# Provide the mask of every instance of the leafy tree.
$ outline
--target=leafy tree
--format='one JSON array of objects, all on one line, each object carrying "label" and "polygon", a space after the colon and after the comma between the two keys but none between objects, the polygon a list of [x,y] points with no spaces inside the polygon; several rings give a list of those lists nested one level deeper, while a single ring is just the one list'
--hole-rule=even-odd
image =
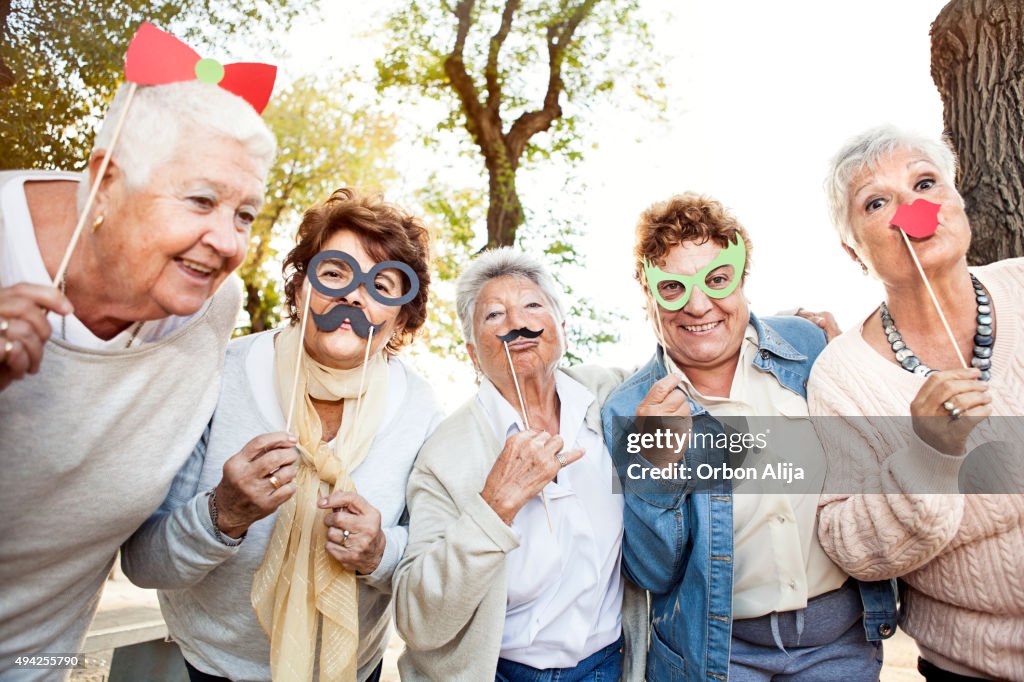
[{"label": "leafy tree", "polygon": [[[570,301],[570,363],[617,336],[609,332],[618,316],[597,310],[586,297],[575,297],[562,272],[580,265],[574,243],[579,236],[560,206],[548,211],[531,211],[520,198],[517,180],[519,172],[555,162],[570,170],[582,160],[588,129],[585,115],[594,101],[614,99],[618,106],[639,104],[663,113],[662,85],[649,31],[639,12],[639,0],[458,0],[411,0],[388,19],[389,51],[377,64],[379,88],[443,103],[448,113],[425,137],[427,143],[441,148],[458,133],[462,150],[482,161],[486,174],[486,248],[517,244],[546,253]],[[484,222],[472,209],[480,206],[463,196],[460,201],[438,196],[424,205],[447,228],[438,239],[440,292],[445,278],[455,279],[479,242],[472,227]],[[519,232],[530,216],[543,213],[545,229]],[[440,314],[455,338],[460,337],[449,305]],[[579,195],[568,182],[567,196]]]},{"label": "leafy tree", "polygon": [[[611,96],[624,89],[647,101],[656,101],[660,82],[650,56],[653,52],[647,24],[639,18],[638,0],[560,0],[556,2],[512,0],[461,0],[457,2],[412,0],[389,18],[388,28],[392,37],[389,54],[377,63],[381,88],[404,87],[428,98],[441,99],[448,107],[448,118],[439,125],[443,129],[463,128],[470,136],[484,162],[488,180],[487,247],[512,245],[526,216],[515,180],[524,163],[543,161],[556,154],[574,162],[582,157],[581,113],[597,95]],[[576,103],[571,112],[563,111],[563,99]]]},{"label": "leafy tree", "polygon": [[[298,0],[201,0],[190,2],[175,0],[0,0],[0,169],[23,168],[82,168],[90,148],[96,122],[123,77],[123,59],[129,40],[144,19],[180,36],[201,52],[215,45],[218,55],[223,55],[223,45],[230,34],[244,34],[247,41],[262,30],[285,31],[299,11],[308,12],[313,2]],[[248,44],[242,48],[247,55],[266,49],[262,45]]]},{"label": "leafy tree", "polygon": [[959,185],[974,234],[969,255],[971,264],[982,264],[1010,257],[1024,256],[1024,109],[1021,85],[1024,79],[1024,0],[953,0],[941,10],[932,27],[931,72],[943,100],[945,122],[960,160]]},{"label": "leafy tree", "polygon": [[279,144],[278,156],[269,176],[265,204],[253,226],[248,256],[240,271],[246,290],[245,308],[250,318],[249,333],[274,327],[280,319],[280,306],[283,289],[280,267],[281,251],[290,248],[302,211],[326,199],[334,189],[351,185],[369,191],[378,191],[396,176],[387,156],[395,140],[394,120],[365,105],[359,93],[359,83],[352,77],[308,78],[299,80],[273,98],[263,117],[274,132]]}]

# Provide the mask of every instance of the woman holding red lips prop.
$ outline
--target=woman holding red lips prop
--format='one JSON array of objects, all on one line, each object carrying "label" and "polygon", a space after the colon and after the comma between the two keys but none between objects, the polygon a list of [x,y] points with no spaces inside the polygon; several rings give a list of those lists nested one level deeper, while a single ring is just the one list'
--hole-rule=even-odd
[{"label": "woman holding red lips prop", "polygon": [[922,650],[919,668],[928,680],[1024,679],[1024,592],[1020,588],[1020,567],[1024,561],[1024,494],[961,493],[960,480],[971,483],[972,463],[984,460],[964,456],[985,443],[1015,443],[1016,457],[999,481],[1002,491],[1024,492],[1019,445],[1024,439],[1020,418],[1024,413],[1024,258],[1010,259],[977,268],[967,267],[971,230],[961,197],[954,186],[955,158],[946,141],[880,128],[855,137],[834,157],[826,185],[833,219],[848,254],[885,286],[885,300],[865,320],[830,344],[818,360],[808,389],[811,414],[844,417],[817,422],[829,459],[830,495],[823,497],[819,512],[819,537],[826,551],[844,570],[861,579],[901,578],[907,587],[900,623]]}]

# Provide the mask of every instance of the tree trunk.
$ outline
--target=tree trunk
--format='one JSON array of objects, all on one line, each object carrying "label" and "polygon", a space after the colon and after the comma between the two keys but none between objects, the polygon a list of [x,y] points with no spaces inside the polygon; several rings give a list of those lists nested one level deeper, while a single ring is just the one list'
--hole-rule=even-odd
[{"label": "tree trunk", "polygon": [[514,245],[517,231],[524,221],[524,210],[517,192],[516,183],[515,165],[509,161],[507,153],[503,153],[497,160],[487,159],[486,163],[489,179],[489,203],[487,217],[488,240],[487,249]]},{"label": "tree trunk", "polygon": [[265,330],[269,328],[268,312],[264,303],[260,289],[248,281],[245,285],[246,291],[246,295],[245,308],[250,318],[250,333],[257,333]]},{"label": "tree trunk", "polygon": [[960,161],[958,184],[974,232],[968,259],[974,265],[1024,255],[1024,99],[1024,0],[952,0],[938,15],[932,26],[931,73],[944,103],[944,122]]}]

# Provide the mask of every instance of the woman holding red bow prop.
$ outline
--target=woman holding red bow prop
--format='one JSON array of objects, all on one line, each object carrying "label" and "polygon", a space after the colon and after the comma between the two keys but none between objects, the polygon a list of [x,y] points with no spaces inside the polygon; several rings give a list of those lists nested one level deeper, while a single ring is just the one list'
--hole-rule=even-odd
[{"label": "woman holding red bow prop", "polygon": [[[275,140],[259,116],[273,88],[275,67],[250,64],[223,65],[199,55],[169,35],[145,23],[133,39],[126,57],[126,79],[101,126],[85,173],[29,171],[0,173],[0,432],[3,436],[0,515],[9,520],[0,540],[0,678],[17,655],[78,652],[118,547],[162,502],[172,479],[202,435],[214,408],[225,349],[240,305],[240,284],[227,279],[245,258],[250,229],[262,203],[266,175],[275,153]],[[21,671],[20,679],[53,678],[54,671]]]}]

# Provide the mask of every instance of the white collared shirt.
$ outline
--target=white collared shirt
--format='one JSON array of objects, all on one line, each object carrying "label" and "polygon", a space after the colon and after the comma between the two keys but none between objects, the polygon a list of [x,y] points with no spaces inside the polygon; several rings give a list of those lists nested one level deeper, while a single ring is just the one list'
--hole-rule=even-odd
[{"label": "white collared shirt", "polygon": [[[733,495],[734,556],[733,567],[733,618],[742,619],[805,608],[809,599],[841,587],[848,577],[825,554],[817,538],[817,494],[758,494],[750,492]],[[665,353],[667,370],[681,376],[685,392],[715,417],[748,417],[748,427],[752,433],[772,428],[767,422],[758,425],[756,417],[804,419],[807,433],[801,448],[817,448],[821,454],[814,459],[823,467],[806,475],[824,477],[825,456],[808,416],[806,400],[781,385],[771,373],[759,369],[752,363],[760,349],[756,329],[748,324],[728,397],[703,396]],[[760,463],[792,461],[792,452],[772,451],[770,438],[769,447],[759,458]]]},{"label": "white collared shirt", "polygon": [[[584,457],[561,470],[556,479],[544,487],[552,523],[550,527],[539,495],[527,502],[514,519],[511,528],[520,536],[521,545],[507,555],[507,606],[500,657],[540,669],[570,667],[620,638],[623,583],[620,574],[623,498],[613,492],[614,467],[601,435],[586,424],[585,417],[595,398],[589,390],[562,372],[556,372],[556,391],[560,400],[559,433],[567,449],[584,448]],[[478,400],[499,442],[524,429],[518,413],[486,378],[481,381]]]},{"label": "white collared shirt", "polygon": [[[32,222],[24,187],[26,181],[80,181],[83,176],[78,173],[43,171],[27,171],[6,183],[0,193],[0,212],[3,218],[3,242],[0,246],[0,282],[4,287],[20,282],[53,286],[53,282],[46,269]],[[78,347],[92,349],[120,350],[127,347],[155,341],[183,326],[192,316],[173,316],[144,322],[140,325],[132,325],[111,339],[105,340],[95,336],[74,314],[63,317],[51,311],[47,316],[54,338],[61,338]]]}]

